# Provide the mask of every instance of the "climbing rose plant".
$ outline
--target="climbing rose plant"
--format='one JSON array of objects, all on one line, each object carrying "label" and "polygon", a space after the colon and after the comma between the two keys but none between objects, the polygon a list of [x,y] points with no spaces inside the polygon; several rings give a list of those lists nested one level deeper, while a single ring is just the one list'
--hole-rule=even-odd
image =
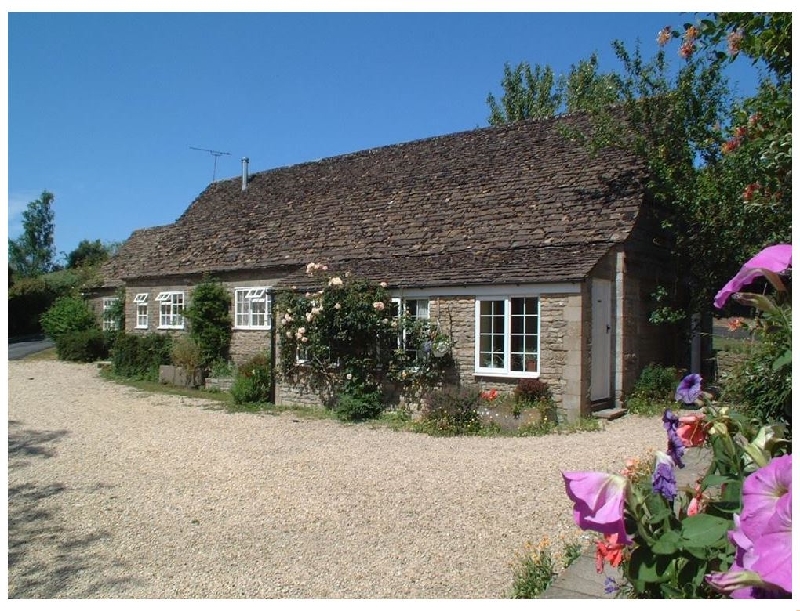
[{"label": "climbing rose plant", "polygon": [[305,267],[310,283],[320,288],[309,292],[285,291],[278,297],[277,320],[281,359],[281,372],[287,378],[295,381],[308,380],[333,403],[343,395],[380,404],[384,381],[391,381],[409,389],[415,384],[422,389],[436,384],[448,363],[448,355],[434,356],[432,346],[435,342],[450,342],[435,322],[410,319],[401,312],[393,311],[393,304],[385,282],[377,283],[354,277],[350,273],[330,274],[327,266],[312,262]]},{"label": "climbing rose plant", "polygon": [[[676,387],[675,400],[682,408],[701,409],[698,413],[680,417],[668,408],[662,417],[667,439],[665,451],[656,451],[652,463],[630,462],[620,475],[595,472],[562,472],[567,496],[572,500],[575,523],[581,528],[602,534],[597,544],[597,568],[600,573],[606,561],[621,570],[623,582],[608,578],[605,592],[633,598],[790,598],[792,594],[791,565],[792,527],[791,523],[792,465],[789,423],[760,421],[715,404],[703,389],[700,374],[688,374]],[[774,326],[788,325],[788,345],[774,365],[782,367],[791,362],[790,306],[775,303],[787,299],[785,286],[778,276],[791,268],[791,245],[770,246],[747,262],[718,294],[715,304],[720,309],[729,297],[756,307]],[[678,487],[675,471],[684,467],[686,447],[707,446],[712,451],[709,469],[692,486]],[[765,276],[776,290],[775,298],[741,291],[758,276]]]}]

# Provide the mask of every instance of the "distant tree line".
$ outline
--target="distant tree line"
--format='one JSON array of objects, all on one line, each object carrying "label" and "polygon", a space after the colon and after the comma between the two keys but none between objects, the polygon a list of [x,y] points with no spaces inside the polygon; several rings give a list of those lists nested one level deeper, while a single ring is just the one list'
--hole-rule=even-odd
[{"label": "distant tree line", "polygon": [[55,226],[55,216],[53,208],[54,195],[45,189],[39,198],[28,203],[26,210],[22,214],[22,232],[20,236],[8,241],[9,337],[41,333],[40,316],[60,297],[80,294],[81,288],[97,282],[99,266],[115,253],[119,243],[104,243],[99,240],[82,240],[75,249],[64,255],[64,265],[57,263],[54,240]]}]

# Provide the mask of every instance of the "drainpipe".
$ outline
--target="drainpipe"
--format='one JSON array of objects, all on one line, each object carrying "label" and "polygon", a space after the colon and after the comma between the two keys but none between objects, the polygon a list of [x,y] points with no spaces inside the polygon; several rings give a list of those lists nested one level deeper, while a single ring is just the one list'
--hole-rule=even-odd
[{"label": "drainpipe", "polygon": [[271,305],[272,317],[270,328],[270,375],[271,387],[269,400],[274,406],[276,395],[276,331],[275,308],[275,294],[272,289],[268,289],[267,296]]},{"label": "drainpipe", "polygon": [[248,179],[248,171],[249,157],[243,157],[241,161],[242,161],[242,191],[246,191],[247,187]]}]

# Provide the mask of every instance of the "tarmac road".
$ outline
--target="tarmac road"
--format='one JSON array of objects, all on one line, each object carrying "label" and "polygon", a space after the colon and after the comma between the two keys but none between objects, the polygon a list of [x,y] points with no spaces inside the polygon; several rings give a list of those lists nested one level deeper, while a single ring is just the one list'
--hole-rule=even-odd
[{"label": "tarmac road", "polygon": [[53,341],[42,336],[30,338],[20,341],[10,340],[8,358],[10,360],[19,360],[31,354],[45,350],[55,345]]}]

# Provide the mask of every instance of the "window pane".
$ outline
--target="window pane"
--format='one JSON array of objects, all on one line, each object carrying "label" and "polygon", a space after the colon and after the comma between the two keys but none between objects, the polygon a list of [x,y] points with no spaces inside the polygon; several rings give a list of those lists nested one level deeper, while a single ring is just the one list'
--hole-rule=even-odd
[{"label": "window pane", "polygon": [[510,371],[538,371],[538,298],[512,298],[511,303],[512,321],[511,356]]}]

